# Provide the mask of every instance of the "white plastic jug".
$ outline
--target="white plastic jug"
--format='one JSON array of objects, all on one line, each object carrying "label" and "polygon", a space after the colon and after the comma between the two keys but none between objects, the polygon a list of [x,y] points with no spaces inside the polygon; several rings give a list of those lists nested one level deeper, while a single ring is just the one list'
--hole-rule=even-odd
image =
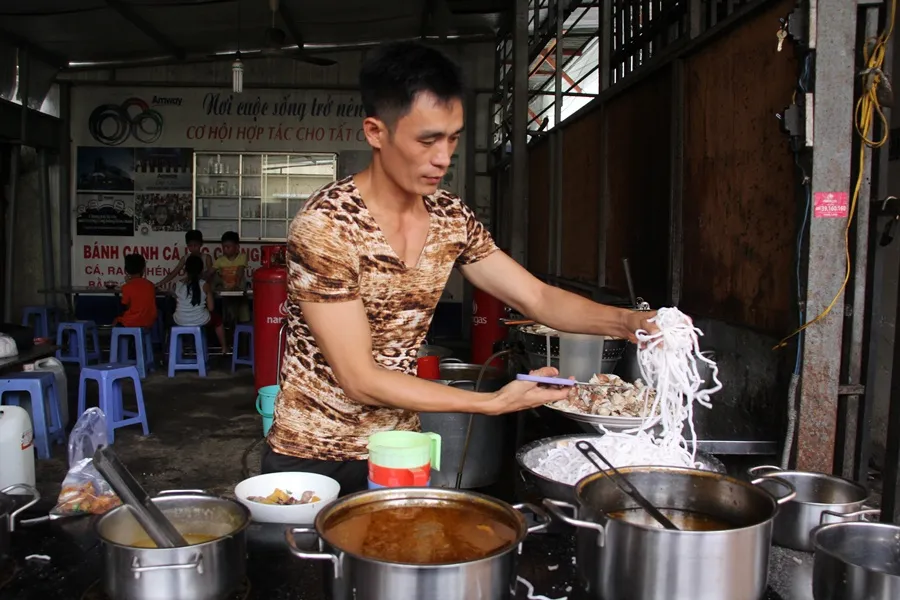
[{"label": "white plastic jug", "polygon": [[0,462],[0,490],[16,483],[35,486],[35,465],[32,423],[27,412],[19,406],[0,405]]},{"label": "white plastic jug", "polygon": [[59,400],[61,421],[64,427],[67,427],[69,422],[69,409],[67,380],[63,364],[57,359],[53,357],[49,357],[36,361],[33,365],[33,371],[46,371],[53,372],[56,380],[56,387]]}]

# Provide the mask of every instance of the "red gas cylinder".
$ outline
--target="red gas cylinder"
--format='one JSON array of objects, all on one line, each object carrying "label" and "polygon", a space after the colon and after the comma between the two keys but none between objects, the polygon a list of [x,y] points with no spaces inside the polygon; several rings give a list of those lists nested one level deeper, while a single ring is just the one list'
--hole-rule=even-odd
[{"label": "red gas cylinder", "polygon": [[262,250],[262,267],[253,272],[254,330],[254,364],[256,389],[277,384],[281,358],[279,354],[279,337],[283,321],[287,315],[286,305],[287,297],[287,270],[285,264],[286,246],[264,246]]},{"label": "red gas cylinder", "polygon": [[[493,353],[495,344],[505,338],[507,334],[506,328],[502,325],[501,320],[505,314],[505,308],[502,302],[483,291],[476,288],[473,292],[471,346],[471,359],[474,364],[484,364]],[[495,366],[502,366],[502,361],[498,359],[491,363]]]}]

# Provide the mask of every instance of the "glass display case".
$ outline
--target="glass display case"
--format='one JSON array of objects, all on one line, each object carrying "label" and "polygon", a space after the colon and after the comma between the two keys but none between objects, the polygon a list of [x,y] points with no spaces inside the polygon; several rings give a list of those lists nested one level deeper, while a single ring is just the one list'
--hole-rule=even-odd
[{"label": "glass display case", "polygon": [[312,193],[337,178],[337,159],[335,154],[319,154],[194,152],[194,228],[201,230],[207,240],[217,240],[225,231],[237,231],[243,241],[285,241],[290,222]]}]

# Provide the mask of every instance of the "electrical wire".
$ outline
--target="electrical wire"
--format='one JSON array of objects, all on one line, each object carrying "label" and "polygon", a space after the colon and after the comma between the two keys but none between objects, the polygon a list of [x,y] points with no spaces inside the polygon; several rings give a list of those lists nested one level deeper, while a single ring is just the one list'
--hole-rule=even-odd
[{"label": "electrical wire", "polygon": [[[881,86],[889,87],[890,83],[882,70],[884,62],[887,43],[893,33],[898,0],[892,0],[890,14],[886,28],[874,41],[870,48],[871,39],[866,40],[863,50],[864,68],[860,75],[865,78],[862,92],[856,104],[854,114],[854,123],[855,129],[860,138],[858,172],[849,208],[844,235],[845,273],[842,283],[830,303],[814,318],[806,322],[776,345],[776,349],[784,347],[789,340],[809,327],[822,320],[829,314],[842,296],[849,281],[851,272],[850,233],[861,191],[864,175],[863,165],[867,148],[882,148],[889,140],[890,125],[882,109],[878,94]],[[870,137],[877,121],[881,123],[881,136],[877,140]]]}]

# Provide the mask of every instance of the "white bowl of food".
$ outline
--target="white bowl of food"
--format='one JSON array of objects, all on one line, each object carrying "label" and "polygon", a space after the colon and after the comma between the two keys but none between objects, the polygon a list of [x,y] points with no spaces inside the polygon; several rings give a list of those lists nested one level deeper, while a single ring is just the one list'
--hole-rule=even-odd
[{"label": "white bowl of food", "polygon": [[340,491],[340,485],[336,480],[320,474],[301,472],[268,473],[239,482],[234,491],[236,498],[250,510],[253,520],[257,522],[306,525],[313,523],[318,512],[325,506],[337,498]]}]

